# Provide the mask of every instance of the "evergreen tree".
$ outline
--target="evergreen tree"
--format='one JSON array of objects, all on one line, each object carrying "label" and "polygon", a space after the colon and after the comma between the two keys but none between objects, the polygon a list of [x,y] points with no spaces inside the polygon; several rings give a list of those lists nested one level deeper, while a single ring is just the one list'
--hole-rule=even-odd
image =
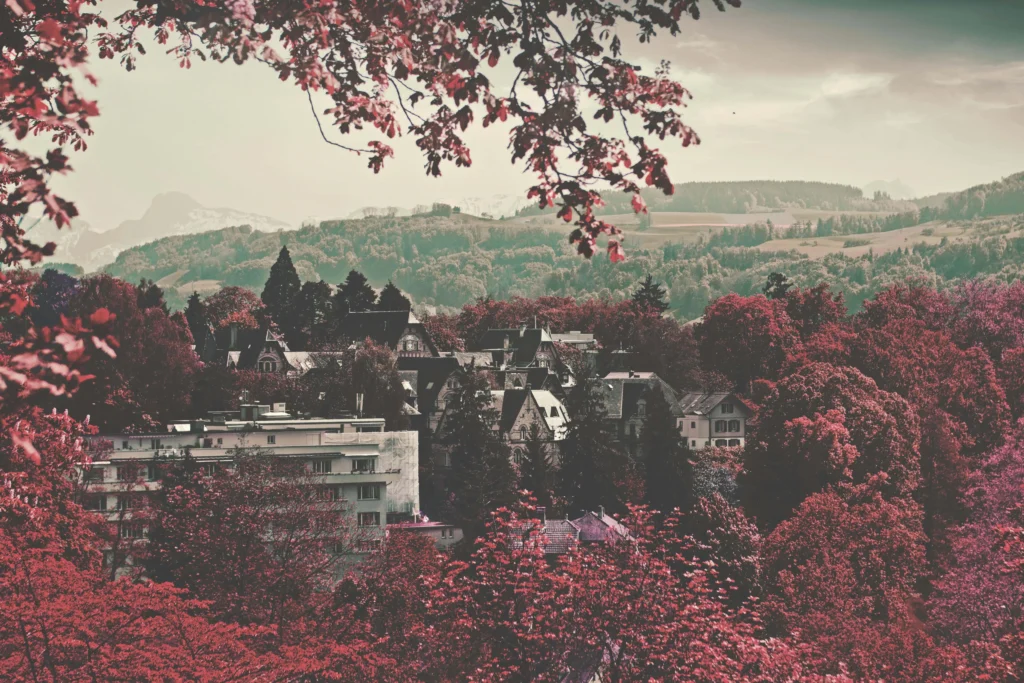
[{"label": "evergreen tree", "polygon": [[328,337],[328,326],[331,314],[332,300],[331,286],[322,281],[314,282],[304,282],[299,292],[295,306],[295,315],[297,320],[296,341],[298,348],[307,349],[318,348],[324,344]]},{"label": "evergreen tree", "polygon": [[403,295],[400,289],[389,280],[381,292],[376,306],[377,310],[384,311],[404,311],[411,310],[411,303],[409,299]]},{"label": "evergreen tree", "polygon": [[642,311],[649,312],[655,312],[660,314],[669,309],[669,303],[667,299],[667,292],[664,286],[654,281],[652,275],[648,274],[637,290],[633,293],[632,300],[635,307]]},{"label": "evergreen tree", "polygon": [[559,495],[567,501],[568,512],[578,514],[604,507],[612,511],[623,511],[619,482],[626,478],[626,455],[615,445],[615,437],[602,401],[593,382],[583,381],[575,386],[567,399],[567,412],[572,416],[567,426],[567,436],[562,442],[562,462],[558,489]]},{"label": "evergreen tree", "polygon": [[333,307],[336,319],[340,319],[350,312],[359,312],[372,310],[376,306],[377,296],[364,275],[356,270],[351,270],[345,281],[340,285],[335,295]]},{"label": "evergreen tree", "polygon": [[534,423],[530,429],[525,446],[525,460],[522,466],[520,479],[521,487],[533,492],[537,505],[546,507],[550,512],[551,508],[551,494],[553,487],[553,471],[550,451],[538,424]]},{"label": "evergreen tree", "polygon": [[185,317],[194,341],[196,345],[200,344],[205,336],[207,330],[208,320],[206,308],[197,292],[193,292],[188,300],[185,312]]},{"label": "evergreen tree", "polygon": [[272,319],[276,322],[289,344],[297,343],[298,329],[297,300],[301,287],[301,283],[286,246],[282,246],[276,262],[272,266],[261,297]]},{"label": "evergreen tree", "polygon": [[765,296],[771,300],[784,298],[793,284],[786,275],[776,272],[772,272],[768,277],[765,285],[762,290]]},{"label": "evergreen tree", "polygon": [[641,442],[646,482],[646,501],[649,506],[664,513],[669,513],[675,508],[686,509],[689,503],[690,480],[687,452],[683,445],[670,404],[666,399],[660,386],[656,386],[646,395],[646,410],[641,438]]},{"label": "evergreen tree", "polygon": [[165,313],[169,312],[164,299],[164,295],[163,291],[154,281],[143,278],[140,282],[137,288],[138,292],[138,309],[145,310],[152,308],[159,308]]},{"label": "evergreen tree", "polygon": [[461,374],[459,389],[451,394],[441,429],[441,438],[448,452],[452,468],[451,491],[456,522],[461,525],[466,539],[473,540],[483,532],[491,511],[515,501],[515,475],[507,446],[492,428],[498,417],[494,408],[488,383],[483,375],[470,371]]}]

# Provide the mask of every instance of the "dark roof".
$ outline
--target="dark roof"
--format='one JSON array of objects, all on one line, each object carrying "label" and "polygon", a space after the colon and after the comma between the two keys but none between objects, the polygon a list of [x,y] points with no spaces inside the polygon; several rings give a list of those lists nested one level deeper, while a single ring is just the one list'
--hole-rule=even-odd
[{"label": "dark roof", "polygon": [[534,389],[543,389],[554,388],[561,389],[561,384],[560,380],[557,376],[550,368],[540,367],[512,369],[501,372],[524,376],[524,388],[527,383]]},{"label": "dark roof", "polygon": [[504,391],[499,422],[500,431],[503,433],[510,432],[521,409],[526,400],[528,392],[524,389],[510,389]]},{"label": "dark roof", "polygon": [[417,404],[422,412],[429,412],[433,410],[438,395],[444,383],[452,373],[459,369],[458,359],[451,357],[428,357],[398,356],[398,366],[400,373],[415,372],[416,376],[415,388],[417,397]]},{"label": "dark roof", "polygon": [[477,344],[479,350],[501,351],[505,350],[505,339],[508,338],[509,348],[512,352],[511,357],[503,360],[512,364],[520,366],[526,366],[533,363],[538,350],[544,341],[551,341],[550,336],[544,329],[539,328],[490,329],[483,334]]},{"label": "dark roof", "polygon": [[256,367],[260,354],[268,342],[277,344],[281,352],[289,350],[287,345],[282,338],[267,327],[256,329],[238,328],[236,343],[232,349],[230,342],[231,327],[226,327],[218,332],[217,337],[218,357],[226,361],[228,352],[233,350],[239,352],[239,357],[235,367],[239,369],[251,369]]},{"label": "dark roof", "polygon": [[344,318],[341,326],[343,335],[352,341],[360,342],[367,338],[371,339],[376,343],[385,345],[392,349],[396,348],[405,330],[409,325],[409,311],[373,311],[369,312],[350,312]]},{"label": "dark roof", "polygon": [[738,404],[746,413],[750,412],[745,403],[730,392],[691,392],[683,395],[677,405],[677,410],[683,414],[705,415],[710,413],[713,409],[725,400],[729,399]]},{"label": "dark roof", "polygon": [[215,361],[217,357],[217,341],[212,326],[206,324],[199,338],[195,340],[195,352],[200,361],[207,363]]},{"label": "dark roof", "polygon": [[672,408],[673,414],[681,414],[677,408],[677,395],[674,389],[654,373],[646,373],[642,376],[631,377],[625,376],[618,376],[626,373],[610,373],[606,377],[593,380],[596,384],[599,396],[603,399],[605,411],[610,419],[628,419],[636,414],[636,407],[639,400],[647,396],[648,392],[656,386],[660,386],[666,400]]}]

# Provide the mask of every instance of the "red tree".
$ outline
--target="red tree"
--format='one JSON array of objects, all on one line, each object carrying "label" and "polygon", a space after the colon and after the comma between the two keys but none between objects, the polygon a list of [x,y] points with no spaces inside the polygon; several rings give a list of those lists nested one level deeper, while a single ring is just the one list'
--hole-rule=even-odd
[{"label": "red tree", "polygon": [[748,389],[752,381],[761,378],[774,379],[783,365],[789,350],[796,346],[799,340],[798,328],[787,313],[785,299],[769,300],[761,295],[746,297],[730,294],[715,301],[706,308],[704,316],[696,331],[703,363],[710,369],[721,373],[731,380],[742,390]]},{"label": "red tree", "polygon": [[257,329],[269,323],[269,315],[262,300],[252,291],[241,287],[233,286],[227,286],[205,299],[203,303],[206,312],[207,318],[216,330],[222,329],[234,322],[244,329]]},{"label": "red tree", "polygon": [[914,410],[898,395],[880,390],[874,382],[853,368],[811,363],[780,381],[761,407],[745,450],[746,468],[744,479],[749,508],[760,523],[771,526],[782,520],[807,496],[832,486],[863,483],[878,475],[884,475],[884,488],[890,496],[908,498],[915,492],[920,474],[918,421]]}]

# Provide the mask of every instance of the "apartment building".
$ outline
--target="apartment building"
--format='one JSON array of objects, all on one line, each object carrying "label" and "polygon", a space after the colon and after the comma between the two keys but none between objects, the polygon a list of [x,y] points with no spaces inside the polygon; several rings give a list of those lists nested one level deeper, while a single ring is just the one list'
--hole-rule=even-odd
[{"label": "apartment building", "polygon": [[[418,433],[409,431],[386,432],[383,418],[297,418],[288,414],[282,404],[274,405],[243,405],[240,413],[213,420],[169,423],[166,432],[147,434],[102,434],[89,440],[94,459],[85,476],[87,488],[86,506],[111,518],[125,520],[125,506],[143,504],[146,494],[159,486],[157,463],[162,459],[182,457],[188,448],[194,460],[211,471],[232,464],[233,449],[257,447],[278,457],[304,460],[318,484],[331,499],[347,501],[358,526],[369,532],[376,528],[382,538],[386,524],[411,520],[419,510],[419,468]],[[124,523],[121,535],[133,538],[145,538],[146,529]]]}]

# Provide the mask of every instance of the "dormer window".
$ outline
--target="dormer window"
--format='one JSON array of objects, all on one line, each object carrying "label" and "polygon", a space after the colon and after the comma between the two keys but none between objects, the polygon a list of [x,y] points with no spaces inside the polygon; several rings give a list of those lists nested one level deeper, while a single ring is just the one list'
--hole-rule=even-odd
[{"label": "dormer window", "polygon": [[722,414],[730,414],[734,413],[734,405],[730,403],[722,403],[720,406]]},{"label": "dormer window", "polygon": [[261,360],[259,363],[259,368],[260,372],[267,372],[269,373],[276,372],[277,368],[277,362],[270,360]]}]

